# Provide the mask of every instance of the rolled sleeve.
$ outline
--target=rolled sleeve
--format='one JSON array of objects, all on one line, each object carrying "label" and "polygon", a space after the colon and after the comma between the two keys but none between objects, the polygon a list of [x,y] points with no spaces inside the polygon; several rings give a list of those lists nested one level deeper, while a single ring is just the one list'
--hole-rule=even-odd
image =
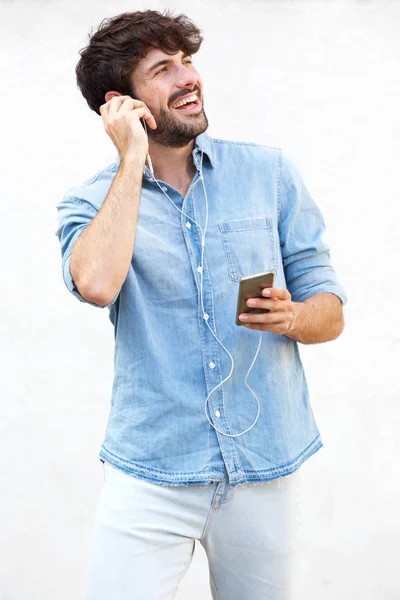
[{"label": "rolled sleeve", "polygon": [[[57,207],[59,219],[59,223],[56,232],[61,245],[62,267],[62,271],[64,282],[68,290],[80,301],[99,308],[104,308],[106,307],[87,301],[79,292],[72,277],[70,266],[72,250],[75,243],[79,237],[97,214],[97,210],[87,201],[72,197],[66,197]],[[108,306],[111,306],[116,300],[119,294],[119,291],[112,301]]]},{"label": "rolled sleeve", "polygon": [[346,304],[347,297],[343,289],[337,281],[335,272],[330,263],[330,253],[328,245],[322,240],[325,229],[325,223],[321,212],[310,195],[304,184],[300,175],[293,163],[281,154],[280,201],[278,224],[282,257],[287,287],[294,301],[300,302],[314,295],[327,292],[336,295],[341,300],[342,304]]}]

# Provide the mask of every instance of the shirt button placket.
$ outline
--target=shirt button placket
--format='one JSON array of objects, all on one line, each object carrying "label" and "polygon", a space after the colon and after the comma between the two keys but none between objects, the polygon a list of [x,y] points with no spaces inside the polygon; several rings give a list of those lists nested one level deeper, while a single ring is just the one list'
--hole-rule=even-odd
[{"label": "shirt button placket", "polygon": [[[213,361],[210,361],[208,364],[209,368],[211,369],[215,369],[216,365]],[[221,414],[219,410],[217,409],[213,411],[216,418],[220,418]]]},{"label": "shirt button placket", "polygon": [[[209,407],[210,411],[210,415],[213,415],[213,420],[218,420],[221,416],[221,412],[216,407],[212,407],[213,399],[210,399],[210,403]],[[207,277],[203,270],[202,265],[197,265],[196,269],[200,276],[203,272],[204,281],[204,285],[207,285]],[[216,368],[216,364],[213,360],[209,360],[208,365],[209,369],[213,370]],[[206,322],[210,319],[210,315],[206,312],[203,313],[203,318]],[[189,230],[190,228],[188,225],[190,224],[186,223],[186,226]],[[217,397],[217,391],[215,395]],[[217,399],[214,397],[214,401]],[[203,303],[206,304],[206,302]]]}]

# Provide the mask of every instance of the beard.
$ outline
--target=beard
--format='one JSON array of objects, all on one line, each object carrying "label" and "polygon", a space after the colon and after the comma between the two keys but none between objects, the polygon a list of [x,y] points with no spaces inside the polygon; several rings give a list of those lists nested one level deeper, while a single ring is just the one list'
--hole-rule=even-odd
[{"label": "beard", "polygon": [[[176,147],[176,148],[185,146],[208,128],[208,121],[204,109],[203,99],[201,97],[201,111],[193,115],[189,114],[181,118],[173,114],[176,109],[171,109],[167,111],[163,109],[156,111],[149,103],[148,106],[156,121],[157,129],[155,130],[147,128],[148,137],[154,142],[163,146]],[[180,98],[194,90],[182,90],[179,95],[171,100],[170,106]],[[199,95],[200,90],[197,90]]]}]

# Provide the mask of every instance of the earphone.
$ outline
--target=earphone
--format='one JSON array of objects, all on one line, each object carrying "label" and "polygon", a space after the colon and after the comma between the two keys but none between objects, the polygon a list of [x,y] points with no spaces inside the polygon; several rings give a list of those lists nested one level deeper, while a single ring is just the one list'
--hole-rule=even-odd
[{"label": "earphone", "polygon": [[[201,253],[200,280],[200,298],[203,317],[211,333],[218,343],[225,351],[228,355],[231,361],[231,369],[227,377],[211,390],[207,396],[205,402],[204,409],[206,417],[211,426],[219,433],[227,437],[238,437],[245,434],[253,428],[258,420],[260,412],[260,403],[258,397],[248,384],[247,380],[250,373],[258,356],[261,345],[262,337],[262,331],[260,331],[259,340],[256,353],[244,380],[246,386],[255,398],[257,402],[257,415],[253,422],[248,428],[241,432],[232,434],[224,432],[219,429],[214,425],[209,417],[207,409],[210,396],[231,377],[234,367],[234,360],[231,354],[219,339],[210,326],[208,322],[209,316],[205,313],[203,299],[203,273],[204,261],[205,237],[208,225],[208,217],[209,213],[208,206],[208,199],[203,174],[203,148],[201,148],[200,175],[200,179],[202,182],[206,205],[206,219],[204,229],[198,223],[179,208],[168,195],[155,177],[153,167],[149,153],[148,152],[146,157],[148,164],[149,170],[153,179],[163,193],[178,211],[198,227],[201,233]],[[146,131],[148,130],[144,121],[143,121]]]}]

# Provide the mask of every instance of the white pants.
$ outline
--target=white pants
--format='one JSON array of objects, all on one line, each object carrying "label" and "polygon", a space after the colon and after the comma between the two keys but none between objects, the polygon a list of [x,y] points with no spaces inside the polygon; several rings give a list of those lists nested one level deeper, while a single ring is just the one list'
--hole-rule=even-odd
[{"label": "white pants", "polygon": [[211,592],[214,600],[293,600],[295,579],[299,480],[298,473],[268,483],[229,487],[226,480],[205,486],[160,486],[134,477],[104,463],[105,479],[95,519],[88,573],[88,600],[167,600],[175,598],[179,585],[191,562],[196,539],[202,543],[208,557]]}]

